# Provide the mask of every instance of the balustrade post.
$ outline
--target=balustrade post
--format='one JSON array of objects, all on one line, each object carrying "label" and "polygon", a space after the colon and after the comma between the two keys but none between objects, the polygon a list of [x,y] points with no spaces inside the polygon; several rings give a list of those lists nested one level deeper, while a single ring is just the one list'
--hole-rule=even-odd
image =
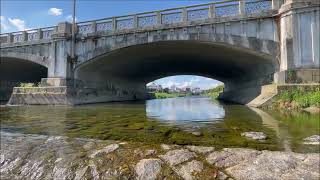
[{"label": "balustrade post", "polygon": [[135,29],[139,27],[138,16],[136,15],[134,15],[133,20],[133,25],[134,27],[133,28]]},{"label": "balustrade post", "polygon": [[213,4],[212,3],[209,7],[208,18],[215,18],[215,5]]},{"label": "balustrade post", "polygon": [[162,24],[162,16],[160,11],[157,11],[156,15],[157,13],[157,24],[160,25]]},{"label": "balustrade post", "polygon": [[182,19],[183,23],[187,23],[188,19],[188,14],[187,9],[185,6],[182,10]]},{"label": "balustrade post", "polygon": [[37,32],[37,39],[39,40],[43,39],[43,31],[40,29],[38,29]]},{"label": "balustrade post", "polygon": [[240,0],[239,3],[239,15],[245,15],[245,9],[246,3],[245,5],[245,0]]},{"label": "balustrade post", "polygon": [[113,17],[112,20],[112,24],[113,32],[116,32],[117,28],[117,21],[115,17]]},{"label": "balustrade post", "polygon": [[25,31],[23,31],[22,34],[22,41],[28,41],[28,33]]},{"label": "balustrade post", "polygon": [[14,37],[12,33],[9,33],[8,36],[7,42],[9,43],[13,43],[14,41]]},{"label": "balustrade post", "polygon": [[280,0],[272,0],[272,9],[274,10],[278,10],[280,7]]},{"label": "balustrade post", "polygon": [[96,33],[97,31],[97,25],[95,21],[93,21],[91,25],[92,29],[92,33]]}]

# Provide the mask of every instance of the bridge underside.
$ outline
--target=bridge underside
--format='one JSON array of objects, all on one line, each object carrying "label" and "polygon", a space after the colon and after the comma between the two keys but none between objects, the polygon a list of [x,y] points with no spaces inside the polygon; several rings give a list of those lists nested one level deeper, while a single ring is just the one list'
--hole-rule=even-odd
[{"label": "bridge underside", "polygon": [[12,90],[14,86],[18,86],[19,83],[37,83],[41,81],[41,78],[43,78],[47,77],[47,68],[41,65],[34,63],[30,61],[20,59],[10,58],[1,57],[0,64],[0,101],[5,101],[9,100]]},{"label": "bridge underside", "polygon": [[247,103],[259,94],[261,85],[267,83],[269,79],[275,71],[275,64],[272,58],[267,55],[259,55],[250,51],[220,44],[214,44],[205,42],[187,41],[168,41],[137,45],[121,49],[105,54],[79,66],[76,70],[76,78],[82,81],[87,89],[95,89],[95,94],[96,98],[91,98],[91,101],[98,102],[102,102],[110,100],[103,97],[114,96],[113,100],[125,100],[142,99],[146,98],[146,91],[145,87],[146,83],[165,77],[175,75],[198,75],[216,79],[225,83],[226,87],[225,92],[221,97],[226,100],[241,103]]}]

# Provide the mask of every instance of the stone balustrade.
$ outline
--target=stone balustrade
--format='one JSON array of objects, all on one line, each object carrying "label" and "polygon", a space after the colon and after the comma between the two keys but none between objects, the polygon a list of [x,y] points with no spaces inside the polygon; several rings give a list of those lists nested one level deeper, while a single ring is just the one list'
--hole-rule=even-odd
[{"label": "stone balustrade", "polygon": [[[87,34],[100,32],[107,33],[112,33],[135,29],[140,29],[164,25],[168,25],[180,23],[184,23],[201,20],[226,17],[250,15],[251,14],[257,14],[266,11],[278,9],[282,3],[281,0],[223,0],[225,1],[190,6],[178,8],[167,9],[158,11],[146,12],[137,14],[107,18],[91,21],[77,23],[77,33],[82,35]],[[50,27],[3,34],[0,34],[0,43],[16,43],[30,41],[36,41],[46,39],[51,39],[52,34],[59,33],[58,26]]]}]

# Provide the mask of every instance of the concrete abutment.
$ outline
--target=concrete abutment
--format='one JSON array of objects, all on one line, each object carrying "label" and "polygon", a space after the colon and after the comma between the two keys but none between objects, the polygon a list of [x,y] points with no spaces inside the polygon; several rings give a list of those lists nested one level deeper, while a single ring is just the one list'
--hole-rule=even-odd
[{"label": "concrete abutment", "polygon": [[[91,24],[94,30],[84,34],[83,26],[79,25],[76,40],[75,50],[76,58],[71,58],[71,24],[66,22],[60,24],[54,29],[50,39],[42,39],[32,42],[10,42],[1,46],[1,58],[22,58],[46,66],[48,70],[47,77],[42,77],[41,86],[26,90],[16,88],[9,103],[14,104],[75,104],[146,99],[145,83],[149,80],[170,75],[191,74],[208,76],[225,82],[227,86],[226,91],[219,97],[226,100],[243,104],[247,104],[260,94],[262,86],[270,83],[285,84],[291,84],[320,83],[320,57],[319,53],[320,45],[320,2],[316,0],[286,0],[282,7],[280,1],[272,1],[272,11],[234,17],[213,17],[203,20],[173,24],[162,24],[146,28],[125,29],[117,31],[99,32],[95,21],[85,24]],[[88,66],[81,77],[77,75],[78,68]],[[251,57],[256,61],[246,61]],[[177,57],[185,61],[177,61]],[[272,75],[274,80],[269,80]],[[31,98],[41,99],[39,101]],[[183,66],[186,70],[181,70]]]}]

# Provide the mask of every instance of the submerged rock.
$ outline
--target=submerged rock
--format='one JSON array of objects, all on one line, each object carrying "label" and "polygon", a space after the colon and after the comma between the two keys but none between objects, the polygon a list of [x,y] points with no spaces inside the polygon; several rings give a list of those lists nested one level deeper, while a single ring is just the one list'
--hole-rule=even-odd
[{"label": "submerged rock", "polygon": [[150,149],[145,151],[145,156],[151,156],[156,154],[157,152],[157,151],[153,149]]},{"label": "submerged rock", "polygon": [[137,179],[142,180],[152,180],[156,179],[158,175],[161,171],[161,169],[163,162],[159,159],[143,159],[139,161],[135,167],[135,171],[137,175]]},{"label": "submerged rock", "polygon": [[320,107],[316,107],[312,106],[313,107],[309,107],[304,109],[303,110],[312,114],[315,114],[320,113]]},{"label": "submerged rock", "polygon": [[119,148],[119,145],[117,144],[113,144],[109,145],[102,149],[94,152],[94,153],[90,155],[91,158],[95,158],[95,157],[100,155],[104,153],[107,154],[112,152]]},{"label": "submerged rock", "polygon": [[195,160],[194,160],[190,162],[189,162],[184,165],[183,165],[176,171],[182,178],[186,180],[190,180],[194,179],[194,175],[195,176],[203,170],[203,163],[199,161]]},{"label": "submerged rock", "polygon": [[196,132],[198,131],[190,133],[193,134],[195,136],[201,136],[203,134],[200,132]]},{"label": "submerged rock", "polygon": [[241,137],[242,136],[256,140],[265,140],[267,137],[265,133],[261,132],[243,132],[245,133],[241,133]]},{"label": "submerged rock", "polygon": [[169,150],[181,147],[178,145],[170,145],[166,144],[162,144],[160,145],[163,150]]},{"label": "submerged rock", "polygon": [[304,139],[304,144],[319,145],[320,143],[320,135],[314,135],[309,137],[308,137]]},{"label": "submerged rock", "polygon": [[188,149],[197,153],[206,154],[214,151],[215,148],[213,147],[197,146],[186,146],[187,149],[188,147]]},{"label": "submerged rock", "polygon": [[196,154],[185,149],[181,149],[177,150],[172,150],[168,152],[164,155],[163,155],[158,156],[170,165],[173,166],[189,160],[197,156],[196,155]]},{"label": "submerged rock", "polygon": [[162,144],[160,145],[163,150],[170,150],[171,148],[171,146],[166,144]]}]

